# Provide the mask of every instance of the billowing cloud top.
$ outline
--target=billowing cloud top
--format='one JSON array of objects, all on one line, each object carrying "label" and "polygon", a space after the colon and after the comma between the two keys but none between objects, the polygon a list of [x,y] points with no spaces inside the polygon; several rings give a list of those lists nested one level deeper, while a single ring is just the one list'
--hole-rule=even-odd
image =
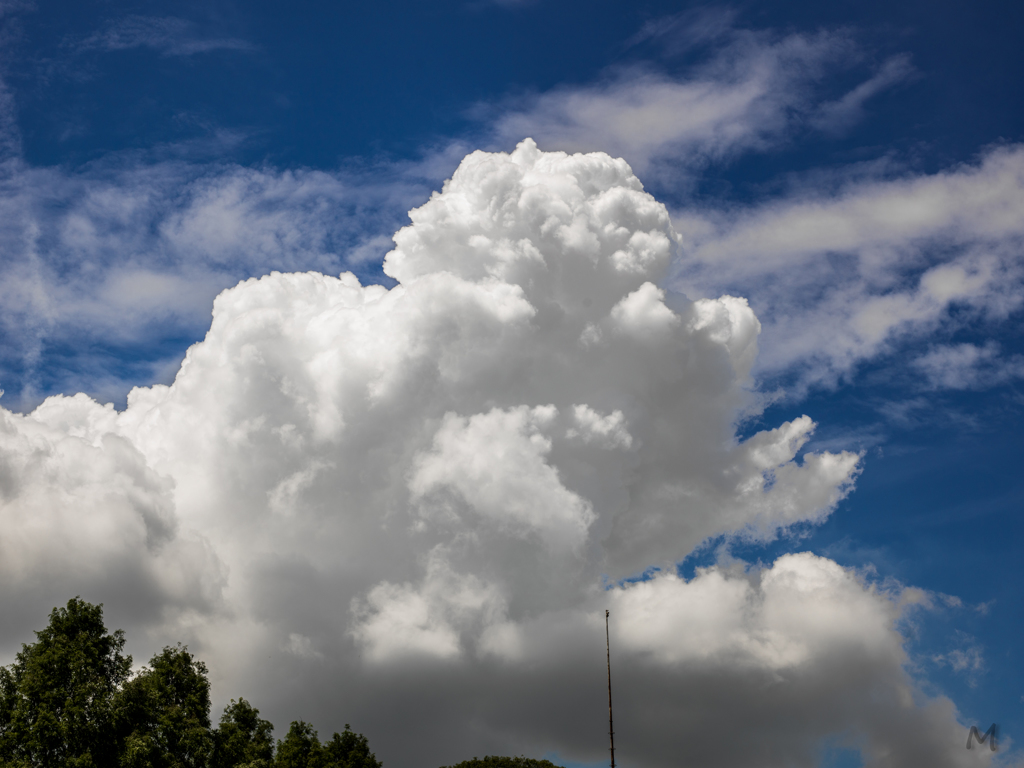
[{"label": "billowing cloud top", "polygon": [[[511,154],[474,152],[398,234],[384,264],[396,287],[364,286],[352,275],[279,274],[246,281],[217,297],[211,331],[187,353],[173,385],[133,390],[122,413],[82,396],[50,398],[29,415],[1,412],[0,600],[6,612],[76,593],[107,601],[124,620],[165,641],[182,638],[211,664],[221,696],[277,691],[294,716],[337,718],[407,736],[377,749],[391,765],[452,761],[480,749],[546,748],[584,759],[599,755],[600,702],[576,706],[600,678],[600,608],[613,607],[624,667],[648,686],[624,723],[640,763],[674,765],[690,731],[739,706],[759,715],[780,765],[810,764],[819,739],[850,728],[872,755],[931,754],[933,765],[956,765],[944,728],[955,719],[948,701],[917,707],[904,672],[896,597],[874,591],[832,562],[808,554],[787,556],[761,572],[712,567],[687,583],[670,567],[712,535],[770,537],[789,524],[822,519],[849,490],[860,465],[855,453],[799,453],[815,426],[806,416],[739,441],[734,424],[751,402],[749,373],[757,351],[758,321],[742,297],[691,300],[661,289],[677,239],[665,208],[645,192],[625,162],[600,154],[543,153],[527,139]],[[744,765],[764,746],[740,741],[696,764]],[[601,589],[651,566],[669,566],[653,579]],[[836,670],[850,690],[845,698],[825,695]],[[891,723],[918,733],[906,748]],[[781,702],[766,710],[769,688]]]}]

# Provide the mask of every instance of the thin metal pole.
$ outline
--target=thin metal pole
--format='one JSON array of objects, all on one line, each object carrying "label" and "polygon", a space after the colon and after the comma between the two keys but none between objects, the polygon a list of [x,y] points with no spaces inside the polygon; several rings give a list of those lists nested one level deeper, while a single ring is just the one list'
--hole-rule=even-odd
[{"label": "thin metal pole", "polygon": [[610,639],[608,626],[609,624],[609,610],[606,609],[605,613],[606,623],[606,647],[608,678],[609,727],[611,768],[615,768],[615,762],[614,755],[615,751],[614,744],[614,736],[612,710],[612,695],[611,682],[610,659]]}]

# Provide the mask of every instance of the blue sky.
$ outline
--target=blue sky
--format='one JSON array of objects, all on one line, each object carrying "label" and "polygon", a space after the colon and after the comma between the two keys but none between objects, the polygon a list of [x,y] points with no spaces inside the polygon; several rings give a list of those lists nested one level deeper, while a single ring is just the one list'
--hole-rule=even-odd
[{"label": "blue sky", "polygon": [[[1019,466],[1024,450],[1024,220],[1024,52],[1019,44],[1024,8],[1008,3],[689,3],[537,0],[283,4],[210,2],[0,3],[0,271],[0,389],[10,414],[28,414],[49,396],[83,393],[124,413],[131,388],[172,384],[188,348],[208,335],[214,298],[243,280],[281,272],[351,273],[389,288],[414,279],[382,266],[393,235],[474,149],[509,153],[529,135],[543,151],[604,152],[627,161],[646,190],[665,206],[679,239],[658,283],[672,309],[724,295],[745,297],[761,324],[756,364],[726,415],[739,442],[808,414],[818,426],[797,454],[850,451],[861,459],[835,497],[761,535],[719,524],[707,538],[681,539],[675,559],[687,580],[708,568],[768,568],[783,554],[810,551],[856,574],[864,589],[903,595],[898,621],[908,684],[916,696],[951,699],[960,725],[1000,723],[1005,739],[1024,733],[1024,686],[1019,652],[1023,482]],[[1,637],[5,648],[24,639],[56,601],[86,585],[116,620],[158,646],[161,631],[181,631],[213,657],[249,593],[225,576],[220,598],[104,593],[96,564],[37,585],[34,566],[10,576],[3,601],[21,620]],[[138,449],[147,469],[178,484],[166,525],[204,537],[213,553],[229,525],[204,527],[183,468],[129,417],[114,431]],[[584,763],[601,758],[527,724],[499,725],[482,716],[463,731],[467,752],[521,745]],[[312,620],[290,632],[279,607],[252,609],[252,622],[277,627],[294,658],[334,659]],[[354,623],[321,630],[355,638],[369,659],[377,652],[372,583],[393,584],[379,573],[351,594]],[[502,399],[497,382],[480,406],[509,408],[505,426],[540,436],[553,422],[532,403]],[[390,738],[383,713],[403,688],[387,683],[367,716],[373,746]],[[331,570],[320,561],[300,565],[268,547],[259,557],[281,563],[277,583]],[[328,729],[356,720],[324,693],[305,713]],[[302,700],[293,690],[265,703],[280,728]],[[822,726],[792,764],[826,752],[837,732]],[[432,445],[444,457],[444,438],[491,424],[447,421]],[[420,456],[406,475],[427,472],[426,442],[381,456]],[[292,478],[332,465],[330,454],[310,453]],[[623,765],[656,765],[673,747],[630,759],[624,736]],[[214,691],[226,701],[243,672],[232,669]],[[225,413],[266,406],[235,405],[229,387],[219,394]],[[508,586],[510,616],[531,600]],[[241,574],[242,562],[222,553],[223,573]],[[436,558],[417,550],[431,581]],[[52,422],[75,437],[75,417]],[[36,566],[60,556],[42,548]],[[422,422],[437,428],[443,407]],[[277,689],[266,679],[252,693]]]}]

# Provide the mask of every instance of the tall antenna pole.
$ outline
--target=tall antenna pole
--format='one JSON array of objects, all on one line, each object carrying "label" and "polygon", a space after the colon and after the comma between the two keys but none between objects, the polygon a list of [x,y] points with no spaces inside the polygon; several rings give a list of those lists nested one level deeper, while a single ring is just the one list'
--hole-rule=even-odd
[{"label": "tall antenna pole", "polygon": [[606,609],[605,613],[606,623],[606,647],[608,678],[609,725],[611,768],[615,768],[614,751],[615,753],[612,709],[612,693],[611,686],[610,653],[609,618],[609,610]]}]

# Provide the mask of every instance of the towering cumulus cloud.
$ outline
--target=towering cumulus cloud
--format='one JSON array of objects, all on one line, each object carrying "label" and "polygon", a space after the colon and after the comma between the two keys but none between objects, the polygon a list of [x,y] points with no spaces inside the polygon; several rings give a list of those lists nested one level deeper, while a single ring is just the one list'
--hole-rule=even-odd
[{"label": "towering cumulus cloud", "polygon": [[26,417],[5,411],[0,429],[2,516],[0,601],[5,615],[36,616],[71,593],[106,602],[109,614],[154,643],[182,639],[211,664],[218,695],[252,697],[272,718],[305,717],[327,728],[358,722],[389,766],[430,766],[492,751],[556,752],[566,759],[602,759],[603,608],[612,608],[619,685],[619,743],[624,765],[814,765],[829,739],[861,748],[874,766],[953,766],[965,758],[951,702],[922,698],[906,674],[898,620],[910,594],[880,593],[829,560],[796,553],[758,570],[733,563],[703,570],[688,582],[672,566],[713,535],[771,538],[793,523],[820,520],[850,489],[860,461],[854,453],[800,453],[815,426],[807,416],[738,440],[734,424],[753,404],[751,372],[760,323],[742,297],[691,300],[661,289],[677,240],[664,207],[646,193],[625,162],[600,154],[543,153],[528,139],[511,154],[474,152],[398,234],[384,264],[396,287],[362,286],[353,275],[275,274],[241,283],[217,297],[211,331],[187,353],[173,385],[133,390],[123,413],[82,397],[53,397]]}]

